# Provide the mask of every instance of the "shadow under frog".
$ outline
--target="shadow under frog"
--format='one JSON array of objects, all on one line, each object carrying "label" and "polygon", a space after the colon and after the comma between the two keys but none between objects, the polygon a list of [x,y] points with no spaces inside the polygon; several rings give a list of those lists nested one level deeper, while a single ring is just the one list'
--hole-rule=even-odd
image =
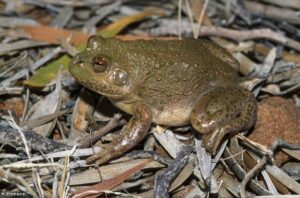
[{"label": "shadow under frog", "polygon": [[112,38],[106,39],[99,36],[94,36],[89,39],[86,49],[75,56],[69,66],[70,74],[84,86],[107,97],[115,106],[128,113],[133,115],[129,122],[123,128],[118,138],[113,141],[107,149],[86,159],[88,163],[96,161],[96,164],[100,164],[120,155],[132,148],[145,137],[152,123],[169,126],[181,126],[191,124],[195,130],[203,135],[203,144],[208,152],[215,154],[219,144],[228,133],[234,134],[248,129],[254,124],[256,117],[256,99],[251,92],[238,86],[239,81],[238,74],[234,67],[238,65],[237,61],[226,51],[209,40],[174,40],[170,41],[158,40],[149,40],[124,41]]}]

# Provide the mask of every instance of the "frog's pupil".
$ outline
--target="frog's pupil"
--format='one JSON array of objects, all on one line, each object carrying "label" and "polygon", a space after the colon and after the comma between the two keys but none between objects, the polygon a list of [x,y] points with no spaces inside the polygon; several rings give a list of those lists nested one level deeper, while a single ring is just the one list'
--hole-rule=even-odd
[{"label": "frog's pupil", "polygon": [[93,68],[96,73],[101,73],[105,71],[106,71],[107,67],[107,63],[106,59],[105,59],[102,57],[98,57],[94,59],[93,64]]}]

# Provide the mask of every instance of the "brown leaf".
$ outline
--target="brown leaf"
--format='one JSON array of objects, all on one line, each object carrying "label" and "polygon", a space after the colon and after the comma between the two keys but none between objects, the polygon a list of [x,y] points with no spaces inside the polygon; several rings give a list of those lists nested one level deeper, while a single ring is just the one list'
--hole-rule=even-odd
[{"label": "brown leaf", "polygon": [[55,28],[47,26],[21,26],[20,28],[24,30],[26,33],[30,35],[31,39],[39,41],[44,41],[48,42],[52,44],[59,44],[58,38],[63,38],[67,39],[69,37],[71,37],[70,43],[77,45],[78,44],[83,43],[92,35],[76,31],[63,29]]},{"label": "brown leaf", "polygon": [[[80,44],[86,42],[91,35],[86,33],[83,33],[78,31],[62,29],[55,28],[47,26],[22,26],[21,29],[25,31],[29,35],[31,39],[38,41],[43,41],[48,42],[52,44],[59,44],[59,42],[58,38],[68,38],[68,37],[72,36],[70,42],[73,44]],[[154,37],[145,36],[123,35],[119,35],[115,37],[122,40],[141,40],[139,39],[146,40],[158,39],[165,40],[171,40],[178,39],[175,37]]]},{"label": "brown leaf", "polygon": [[[97,184],[86,188],[82,190],[76,192],[74,195],[75,196],[78,198],[84,197],[89,198],[93,198],[98,197],[101,193],[102,195],[101,191],[106,190],[112,189],[120,184],[128,178],[135,173],[140,170],[153,160],[154,159],[149,159],[144,162],[140,164],[135,166],[127,171],[113,178]],[[88,192],[86,191],[96,191],[100,192],[98,194],[88,195]]]}]

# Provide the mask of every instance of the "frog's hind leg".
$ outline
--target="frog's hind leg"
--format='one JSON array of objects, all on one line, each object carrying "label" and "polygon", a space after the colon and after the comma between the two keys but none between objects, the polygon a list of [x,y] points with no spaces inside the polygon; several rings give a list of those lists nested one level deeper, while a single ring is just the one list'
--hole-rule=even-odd
[{"label": "frog's hind leg", "polygon": [[209,92],[200,98],[195,105],[192,111],[191,116],[191,123],[194,128],[203,135],[203,144],[208,152],[214,155],[216,151],[223,138],[228,134],[235,134],[239,132],[247,130],[252,127],[256,119],[256,109],[257,109],[255,96],[249,91],[243,88],[237,87],[218,87]]},{"label": "frog's hind leg", "polygon": [[147,105],[143,104],[137,104],[135,108],[134,115],[130,120],[123,128],[120,134],[117,138],[101,151],[90,157],[86,159],[86,162],[89,163],[95,162],[96,165],[98,165],[106,162],[113,158],[117,157],[123,154],[127,151],[131,149],[141,141],[145,138],[151,125],[152,119],[152,113],[150,109]]}]

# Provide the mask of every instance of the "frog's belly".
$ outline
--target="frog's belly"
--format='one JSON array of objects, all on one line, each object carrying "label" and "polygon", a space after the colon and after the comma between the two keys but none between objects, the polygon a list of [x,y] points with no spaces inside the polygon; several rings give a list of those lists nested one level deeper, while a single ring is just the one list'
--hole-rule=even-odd
[{"label": "frog's belly", "polygon": [[166,106],[162,109],[164,110],[152,109],[153,113],[153,122],[160,125],[173,126],[182,126],[186,125],[190,123],[190,119],[191,107],[181,108],[183,107],[170,107]]},{"label": "frog's belly", "polygon": [[[163,106],[159,106],[158,108],[152,107],[157,105],[152,105],[148,104],[153,114],[153,122],[156,124],[170,126],[179,126],[188,125],[190,122],[190,115],[192,108],[193,104],[192,106],[191,104],[186,102],[184,103],[178,102],[180,103],[172,104],[167,104]],[[122,110],[130,114],[133,114],[134,107],[135,103],[128,103],[119,102],[112,100],[110,100],[113,104]]]}]

